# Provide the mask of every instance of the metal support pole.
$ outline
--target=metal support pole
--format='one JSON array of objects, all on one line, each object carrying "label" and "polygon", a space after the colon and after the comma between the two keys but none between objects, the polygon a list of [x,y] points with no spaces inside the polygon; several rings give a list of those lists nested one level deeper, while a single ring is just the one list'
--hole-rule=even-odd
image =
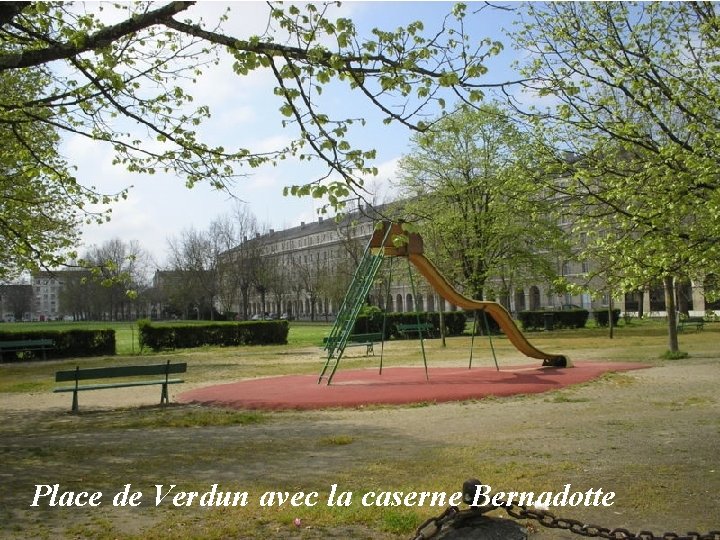
[{"label": "metal support pole", "polygon": [[482,311],[485,327],[488,337],[492,353],[495,365],[496,365],[496,370],[499,371],[499,368],[493,343],[486,312],[483,309]]},{"label": "metal support pole", "polygon": [[413,277],[412,270],[409,258],[408,259],[408,268],[410,281],[414,304],[414,308],[416,313],[416,320],[418,327],[418,331],[420,342],[423,358],[424,365],[426,378],[429,382],[429,377],[426,356],[422,331],[420,328],[420,316],[417,310],[417,298],[415,286]]},{"label": "metal support pole", "polygon": [[388,275],[388,280],[386,292],[385,311],[384,309],[383,316],[382,332],[381,343],[381,350],[380,359],[379,374],[382,375],[383,363],[384,343],[386,331],[386,318],[388,302],[391,298],[390,294],[390,290],[392,282],[392,274],[393,264],[394,258],[390,258],[390,263]]},{"label": "metal support pole", "polygon": [[474,344],[474,340],[477,330],[478,314],[478,310],[473,311],[473,328],[471,336],[471,347],[470,354],[468,370],[472,368],[472,364]]}]

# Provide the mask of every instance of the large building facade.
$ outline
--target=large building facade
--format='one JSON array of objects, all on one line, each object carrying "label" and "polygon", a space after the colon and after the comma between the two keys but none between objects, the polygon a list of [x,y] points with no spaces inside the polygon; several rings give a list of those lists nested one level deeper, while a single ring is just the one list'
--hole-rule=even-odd
[{"label": "large building facade", "polygon": [[[356,213],[341,221],[320,218],[316,221],[279,231],[271,230],[267,233],[245,241],[241,245],[225,254],[225,258],[239,270],[252,275],[246,297],[248,316],[285,316],[289,318],[318,319],[330,318],[336,313],[354,269],[362,256],[363,250],[373,230],[374,220],[365,214]],[[232,310],[244,314],[243,295],[238,295]],[[241,266],[255,266],[249,271]]]},{"label": "large building facade", "polygon": [[[380,217],[376,214],[361,210],[338,222],[333,219],[322,219],[280,231],[272,231],[251,240],[259,244],[265,282],[249,291],[248,316],[272,316],[319,320],[332,319],[338,310],[356,267]],[[660,285],[612,299],[607,294],[594,297],[587,293],[557,293],[552,282],[537,282],[514,287],[508,294],[494,298],[514,314],[526,310],[561,309],[575,307],[592,310],[607,308],[611,301],[613,306],[630,315],[665,316],[664,293]],[[368,302],[388,311],[435,311],[440,309],[451,311],[457,309],[434,292],[420,277],[411,278],[405,260],[392,261],[388,259],[375,287],[368,296]],[[678,285],[676,296],[679,309],[692,315],[703,315],[709,310],[720,310],[720,302],[711,302],[705,298],[703,281],[689,281]],[[593,269],[593,262],[557,260],[557,275],[580,284]],[[242,308],[236,304],[234,311],[242,313]]]},{"label": "large building facade", "polygon": [[0,312],[3,321],[9,322],[32,321],[45,321],[58,320],[63,317],[61,294],[65,285],[65,272],[49,272],[41,271],[33,274],[28,283],[8,284],[0,286]]}]

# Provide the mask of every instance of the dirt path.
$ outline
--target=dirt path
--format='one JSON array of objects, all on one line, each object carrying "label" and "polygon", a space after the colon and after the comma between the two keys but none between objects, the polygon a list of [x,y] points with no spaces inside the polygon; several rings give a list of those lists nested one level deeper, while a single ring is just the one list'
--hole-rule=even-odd
[{"label": "dirt path", "polygon": [[[206,487],[212,484],[286,486],[298,489],[352,480],[361,474],[365,483],[382,488],[385,477],[404,482],[405,488],[423,489],[426,480],[446,481],[449,489],[459,489],[463,480],[473,476],[498,489],[561,490],[567,482],[580,489],[599,488],[616,493],[615,506],[604,508],[553,509],[557,514],[607,526],[657,532],[720,529],[720,392],[720,363],[715,359],[691,359],[606,377],[601,380],[547,394],[417,407],[396,407],[269,414],[264,422],[246,425],[142,428],[123,423],[130,417],[141,419],[158,413],[155,408],[117,409],[154,404],[160,395],[147,388],[99,392],[81,396],[81,416],[66,415],[71,397],[53,394],[0,395],[0,459],[0,532],[3,537],[55,536],[106,537],[96,531],[108,530],[107,537],[139,533],[157,521],[158,514],[115,508],[105,509],[100,523],[97,512],[28,507],[36,483],[119,490],[126,483],[151,487],[156,483]],[[401,538],[405,536],[351,527],[333,532],[351,538]],[[578,536],[541,528],[531,536],[538,539],[570,539]],[[331,532],[307,529],[300,538],[331,537]],[[170,415],[188,414],[192,407],[174,407]],[[265,537],[284,538],[288,535],[264,531]]]}]

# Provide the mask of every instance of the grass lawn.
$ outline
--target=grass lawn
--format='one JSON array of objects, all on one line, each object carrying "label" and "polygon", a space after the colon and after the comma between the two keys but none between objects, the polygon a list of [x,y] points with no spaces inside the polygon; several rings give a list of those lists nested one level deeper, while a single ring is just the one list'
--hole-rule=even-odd
[{"label": "grass lawn", "polygon": [[[604,329],[528,333],[529,340],[541,350],[566,354],[573,360],[636,361],[653,364],[658,369],[619,374],[545,395],[498,398],[452,404],[299,412],[234,411],[185,405],[86,409],[78,415],[38,408],[0,410],[0,455],[3,464],[0,491],[0,538],[362,538],[382,540],[409,538],[419,523],[443,508],[381,507],[360,505],[359,494],[371,491],[454,491],[470,475],[506,489],[556,490],[568,482],[586,489],[599,486],[618,492],[617,507],[559,509],[556,514],[611,527],[677,531],[718,529],[720,477],[717,472],[717,449],[720,444],[720,400],[715,389],[720,373],[720,324],[705,324],[705,330],[680,335],[681,348],[691,354],[688,360],[668,361],[658,359],[667,347],[664,326],[661,322],[641,321],[617,328],[612,341]],[[290,373],[318,373],[322,365],[320,343],[329,325],[292,322],[288,345],[227,348],[211,347],[139,355],[130,348],[114,357],[11,364],[0,364],[0,396],[31,401],[52,390],[54,371],[70,366],[154,362],[167,359],[189,362],[186,382],[203,384]],[[189,508],[155,503],[156,486],[178,485],[176,490],[206,492],[216,482],[220,490],[247,491],[253,504],[232,508]],[[57,484],[68,490],[96,489],[106,494],[107,502],[101,509],[28,507],[37,484]],[[467,365],[471,339],[464,336],[448,339],[446,348],[437,339],[425,341],[429,366]],[[312,507],[260,506],[256,503],[266,491],[319,492],[322,503]],[[418,340],[386,342],[384,365],[422,365]],[[138,509],[111,506],[110,499],[128,483],[144,493],[144,504]],[[503,336],[492,338],[500,365],[539,362],[519,355]],[[330,507],[324,502],[331,484],[356,495],[352,505]],[[376,366],[378,358],[365,358],[360,348],[351,350],[338,369]],[[476,337],[473,365],[494,365],[487,338]],[[535,540],[571,540],[573,535],[530,525]],[[295,518],[303,519],[300,528],[292,525]]]},{"label": "grass lawn", "polygon": [[[137,325],[130,323],[24,323],[4,324],[2,329],[52,328],[116,328],[118,354],[114,357],[67,359],[42,362],[0,364],[0,392],[50,391],[54,385],[54,372],[63,369],[71,369],[77,365],[88,367],[158,362],[169,359],[179,362],[187,362],[194,382],[213,382],[274,375],[318,373],[322,366],[321,339],[329,333],[331,325],[325,323],[291,322],[287,345],[232,347],[207,347],[156,352],[145,350],[141,355],[137,342]],[[572,359],[656,362],[666,349],[664,323],[660,321],[639,321],[615,329],[615,339],[608,339],[608,329],[598,328],[527,333],[528,340],[544,352],[565,354]],[[469,336],[447,338],[445,348],[439,339],[424,340],[428,365],[467,365],[470,356],[471,340]],[[384,344],[384,365],[422,365],[422,355],[419,340],[392,340]],[[695,355],[710,355],[715,349],[714,339],[720,329],[720,323],[708,323],[704,332],[681,334],[681,348]],[[532,363],[536,361],[520,355],[504,336],[493,336],[492,343],[499,363]],[[365,358],[362,348],[347,349],[339,370],[374,366],[380,358]],[[494,365],[488,337],[475,336],[473,351],[473,366]],[[376,346],[376,355],[380,353],[380,346]]]}]

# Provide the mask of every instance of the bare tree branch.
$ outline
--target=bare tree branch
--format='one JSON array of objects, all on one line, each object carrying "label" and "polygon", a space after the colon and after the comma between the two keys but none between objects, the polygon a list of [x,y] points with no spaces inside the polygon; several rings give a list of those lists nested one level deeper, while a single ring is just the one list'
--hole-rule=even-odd
[{"label": "bare tree branch", "polygon": [[196,2],[172,2],[162,7],[130,18],[117,24],[102,29],[93,34],[88,36],[81,42],[73,43],[69,42],[55,43],[43,49],[27,50],[17,53],[6,53],[0,54],[0,72],[4,70],[39,66],[56,60],[73,58],[82,53],[110,45],[114,42],[123,37],[158,24],[192,6]]}]

